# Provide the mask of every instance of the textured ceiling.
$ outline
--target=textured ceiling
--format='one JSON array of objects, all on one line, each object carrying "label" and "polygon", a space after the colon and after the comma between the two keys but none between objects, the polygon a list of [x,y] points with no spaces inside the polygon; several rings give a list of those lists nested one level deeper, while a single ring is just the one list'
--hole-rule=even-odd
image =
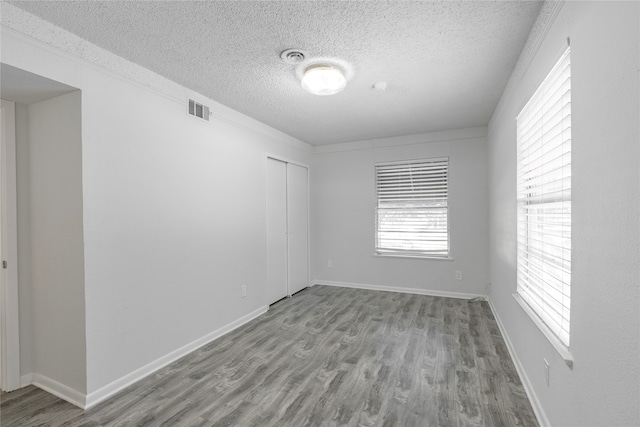
[{"label": "textured ceiling", "polygon": [[[210,1],[206,2],[94,1],[70,2],[31,1],[11,3],[114,53],[301,140],[317,145],[487,125],[541,7],[541,2],[509,1],[430,2],[426,1],[336,1]],[[300,48],[313,57],[341,59],[354,72],[345,90],[337,95],[321,97],[312,95],[301,89],[295,65],[284,64],[279,54],[287,48]],[[389,83],[385,92],[371,87],[380,80]]]}]

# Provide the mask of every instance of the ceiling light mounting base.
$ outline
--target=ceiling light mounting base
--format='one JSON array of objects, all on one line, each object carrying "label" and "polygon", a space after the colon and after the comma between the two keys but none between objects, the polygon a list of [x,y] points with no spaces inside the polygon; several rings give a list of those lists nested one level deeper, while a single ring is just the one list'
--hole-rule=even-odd
[{"label": "ceiling light mounting base", "polygon": [[308,58],[308,54],[302,50],[298,49],[287,49],[282,52],[280,56],[282,60],[286,63],[291,64],[298,64],[302,62],[307,58]]}]

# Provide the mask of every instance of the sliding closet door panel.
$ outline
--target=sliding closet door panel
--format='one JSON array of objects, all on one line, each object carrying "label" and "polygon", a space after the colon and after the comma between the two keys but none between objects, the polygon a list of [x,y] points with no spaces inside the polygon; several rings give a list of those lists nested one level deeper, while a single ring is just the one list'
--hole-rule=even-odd
[{"label": "sliding closet door panel", "polygon": [[267,162],[267,305],[275,302],[289,295],[287,284],[287,168],[286,163],[269,158]]},{"label": "sliding closet door panel", "polygon": [[287,166],[287,203],[289,248],[288,255],[288,267],[289,293],[292,294],[301,290],[308,286],[308,168],[288,163]]}]

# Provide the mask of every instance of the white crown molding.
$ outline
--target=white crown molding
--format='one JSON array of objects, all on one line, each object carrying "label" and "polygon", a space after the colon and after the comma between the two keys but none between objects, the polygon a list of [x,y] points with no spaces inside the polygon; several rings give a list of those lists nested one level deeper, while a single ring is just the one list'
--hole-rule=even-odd
[{"label": "white crown molding", "polygon": [[564,0],[547,0],[543,5],[530,33],[501,97],[489,123],[488,128],[491,129],[495,119],[501,115],[506,105],[513,95],[516,86],[520,82],[540,48],[549,31],[556,19],[565,2]]},{"label": "white crown molding", "polygon": [[[230,108],[216,101],[176,83],[154,72],[110,52],[44,20],[12,5],[2,2],[1,7],[2,15],[1,22],[3,39],[8,36],[74,63],[79,63],[94,70],[133,84],[162,96],[174,102],[185,105],[189,97],[204,100],[208,105],[213,118],[261,135],[292,145],[309,153],[313,148],[308,144]],[[75,86],[73,82],[61,82]],[[22,68],[19,64],[8,64]],[[3,54],[2,62],[7,61]]]},{"label": "white crown molding", "polygon": [[485,126],[419,134],[408,135],[386,138],[357,141],[317,146],[313,148],[313,155],[332,153],[363,150],[378,149],[392,147],[396,147],[438,142],[456,141],[477,139],[482,140],[486,138],[487,134],[487,126]]}]

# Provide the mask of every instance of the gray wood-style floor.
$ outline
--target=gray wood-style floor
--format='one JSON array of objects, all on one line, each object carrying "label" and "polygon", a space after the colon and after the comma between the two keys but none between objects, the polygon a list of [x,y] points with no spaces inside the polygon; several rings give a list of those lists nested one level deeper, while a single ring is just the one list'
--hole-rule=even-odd
[{"label": "gray wood-style floor", "polygon": [[487,302],[469,304],[465,300],[407,294],[315,286],[272,306],[266,314],[153,374],[86,412],[32,386],[1,395],[1,426],[335,426],[534,426],[538,424]]}]

